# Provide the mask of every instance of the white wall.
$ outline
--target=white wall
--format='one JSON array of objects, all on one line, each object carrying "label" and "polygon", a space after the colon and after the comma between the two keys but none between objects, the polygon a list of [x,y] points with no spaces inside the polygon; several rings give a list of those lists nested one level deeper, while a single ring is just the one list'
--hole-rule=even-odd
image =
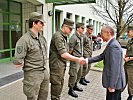
[{"label": "white wall", "polygon": [[[103,22],[101,23],[106,23],[106,21],[105,21],[101,18],[95,14],[94,13],[90,7],[89,4],[75,4],[73,5],[66,5],[56,6],[55,9],[63,11],[63,14],[66,15],[66,12],[72,13],[72,20],[75,21],[75,15],[78,15],[79,17],[78,21],[81,22],[82,22],[82,17],[85,17],[85,22],[90,19],[92,19],[92,24],[94,24],[94,32],[95,36],[99,31],[100,33],[99,25],[95,23],[97,22],[98,23]],[[86,26],[88,23],[85,23]],[[97,26],[97,31],[96,29]],[[72,33],[74,32],[73,30]]]},{"label": "white wall", "polygon": [[[48,15],[48,11],[52,11],[53,7],[53,4],[49,3],[50,4],[44,4],[43,7],[44,5],[43,12],[44,18],[46,22],[46,24],[45,24],[43,32],[44,32],[44,37],[45,37],[47,41],[48,49],[49,49],[51,39],[52,35],[52,16],[50,16]],[[49,50],[48,51],[49,53]]]}]

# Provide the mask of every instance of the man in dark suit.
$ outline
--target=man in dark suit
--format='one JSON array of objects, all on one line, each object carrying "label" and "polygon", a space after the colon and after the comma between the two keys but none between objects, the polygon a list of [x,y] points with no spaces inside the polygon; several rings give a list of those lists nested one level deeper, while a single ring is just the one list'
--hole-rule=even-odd
[{"label": "man in dark suit", "polygon": [[101,30],[101,36],[103,40],[103,41],[107,42],[107,45],[105,49],[102,54],[99,55],[95,57],[89,58],[88,58],[85,60],[89,63],[91,63],[103,60],[104,66],[103,70],[102,81],[103,87],[107,89],[106,98],[106,100],[121,100],[121,89],[124,88],[125,84],[125,76],[123,64],[123,52],[121,47],[117,40],[114,37],[114,31],[112,27],[108,26],[103,26]]}]

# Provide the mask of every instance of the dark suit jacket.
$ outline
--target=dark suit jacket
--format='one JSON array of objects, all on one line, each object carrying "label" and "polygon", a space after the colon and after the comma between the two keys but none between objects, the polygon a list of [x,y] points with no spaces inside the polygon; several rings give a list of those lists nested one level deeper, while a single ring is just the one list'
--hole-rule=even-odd
[{"label": "dark suit jacket", "polygon": [[117,40],[114,38],[112,39],[111,39],[109,43],[107,45],[105,49],[102,54],[99,55],[95,57],[89,58],[88,59],[88,63],[91,63],[103,60],[104,66],[103,70],[102,81],[103,87],[107,88],[120,89],[124,88],[125,84],[125,76],[123,64],[123,52],[121,47]]}]

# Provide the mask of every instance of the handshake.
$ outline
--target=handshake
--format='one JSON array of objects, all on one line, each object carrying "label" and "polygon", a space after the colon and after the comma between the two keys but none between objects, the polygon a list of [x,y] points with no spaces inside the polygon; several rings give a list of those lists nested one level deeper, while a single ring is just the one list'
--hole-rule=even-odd
[{"label": "handshake", "polygon": [[83,64],[84,64],[88,63],[88,59],[86,58],[81,57],[78,59],[78,63]]}]

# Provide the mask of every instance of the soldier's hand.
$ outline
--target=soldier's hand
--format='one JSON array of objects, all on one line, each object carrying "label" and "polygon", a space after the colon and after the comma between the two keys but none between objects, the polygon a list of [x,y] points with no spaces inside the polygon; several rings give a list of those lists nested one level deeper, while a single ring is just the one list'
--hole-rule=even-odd
[{"label": "soldier's hand", "polygon": [[125,57],[124,60],[126,62],[128,62],[130,60],[129,57]]},{"label": "soldier's hand", "polygon": [[85,60],[82,56],[80,59],[80,62],[78,63],[82,64],[86,64],[86,58]]},{"label": "soldier's hand", "polygon": [[17,68],[22,67],[23,67],[24,64],[19,64],[14,66]]}]

